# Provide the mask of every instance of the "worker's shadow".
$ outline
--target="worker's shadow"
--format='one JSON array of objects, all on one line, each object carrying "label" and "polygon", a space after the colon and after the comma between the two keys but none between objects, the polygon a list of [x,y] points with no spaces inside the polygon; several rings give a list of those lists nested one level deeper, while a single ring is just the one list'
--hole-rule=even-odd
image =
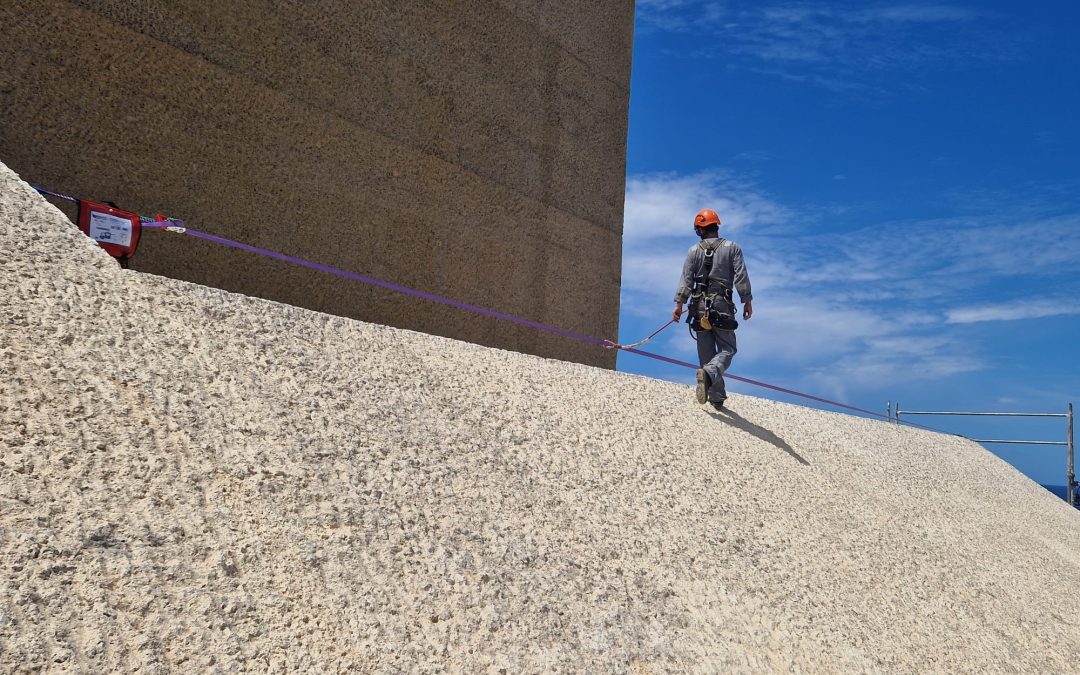
[{"label": "worker's shadow", "polygon": [[810,466],[809,462],[797,453],[789,444],[772,432],[747,420],[727,407],[718,412],[706,411],[713,417],[742,430],[784,451],[804,465]]}]

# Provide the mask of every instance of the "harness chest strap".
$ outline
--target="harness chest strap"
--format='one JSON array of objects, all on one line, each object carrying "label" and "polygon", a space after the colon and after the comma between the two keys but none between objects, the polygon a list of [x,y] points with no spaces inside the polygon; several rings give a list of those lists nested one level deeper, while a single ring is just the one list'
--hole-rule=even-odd
[{"label": "harness chest strap", "polygon": [[721,282],[722,292],[709,293],[709,279],[714,261],[715,251],[727,243],[723,238],[718,238],[711,244],[699,243],[698,245],[703,252],[704,259],[699,268],[701,273],[695,275],[694,284],[690,297],[695,300],[705,297],[710,307],[713,298],[717,295],[722,295],[728,303],[732,303],[732,290]]}]

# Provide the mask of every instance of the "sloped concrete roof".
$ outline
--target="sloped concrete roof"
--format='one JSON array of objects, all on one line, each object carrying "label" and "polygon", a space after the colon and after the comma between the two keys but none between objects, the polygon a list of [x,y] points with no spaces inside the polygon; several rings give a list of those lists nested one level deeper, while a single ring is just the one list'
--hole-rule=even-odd
[{"label": "sloped concrete roof", "polygon": [[688,387],[338,318],[122,269],[5,167],[0,166],[0,323],[0,670],[209,671],[589,670],[594,671],[1068,671],[1080,664],[1080,515],[977,445],[962,439],[744,396],[730,399],[731,415],[713,414],[695,403]]}]

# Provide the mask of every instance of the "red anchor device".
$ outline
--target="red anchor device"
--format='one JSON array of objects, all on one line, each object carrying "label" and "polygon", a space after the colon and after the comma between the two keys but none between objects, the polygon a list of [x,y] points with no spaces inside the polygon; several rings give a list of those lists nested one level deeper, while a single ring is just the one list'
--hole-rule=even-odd
[{"label": "red anchor device", "polygon": [[104,250],[117,259],[125,266],[128,259],[134,255],[141,233],[141,222],[138,215],[108,205],[80,199],[79,206],[78,228],[97,242]]}]

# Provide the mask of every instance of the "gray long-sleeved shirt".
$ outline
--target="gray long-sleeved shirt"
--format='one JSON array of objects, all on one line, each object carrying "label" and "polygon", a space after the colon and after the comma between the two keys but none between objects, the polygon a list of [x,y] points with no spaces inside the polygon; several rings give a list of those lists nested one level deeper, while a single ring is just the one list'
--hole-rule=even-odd
[{"label": "gray long-sleeved shirt", "polygon": [[[722,283],[737,290],[742,303],[752,302],[752,295],[750,281],[745,265],[741,248],[733,241],[723,240],[715,250],[712,267],[709,276],[710,288],[715,287]],[[694,274],[705,263],[704,250],[700,244],[695,244],[688,252],[674,301],[679,304],[684,304],[692,291]],[[709,238],[700,242],[708,246],[715,246],[716,238]]]}]

